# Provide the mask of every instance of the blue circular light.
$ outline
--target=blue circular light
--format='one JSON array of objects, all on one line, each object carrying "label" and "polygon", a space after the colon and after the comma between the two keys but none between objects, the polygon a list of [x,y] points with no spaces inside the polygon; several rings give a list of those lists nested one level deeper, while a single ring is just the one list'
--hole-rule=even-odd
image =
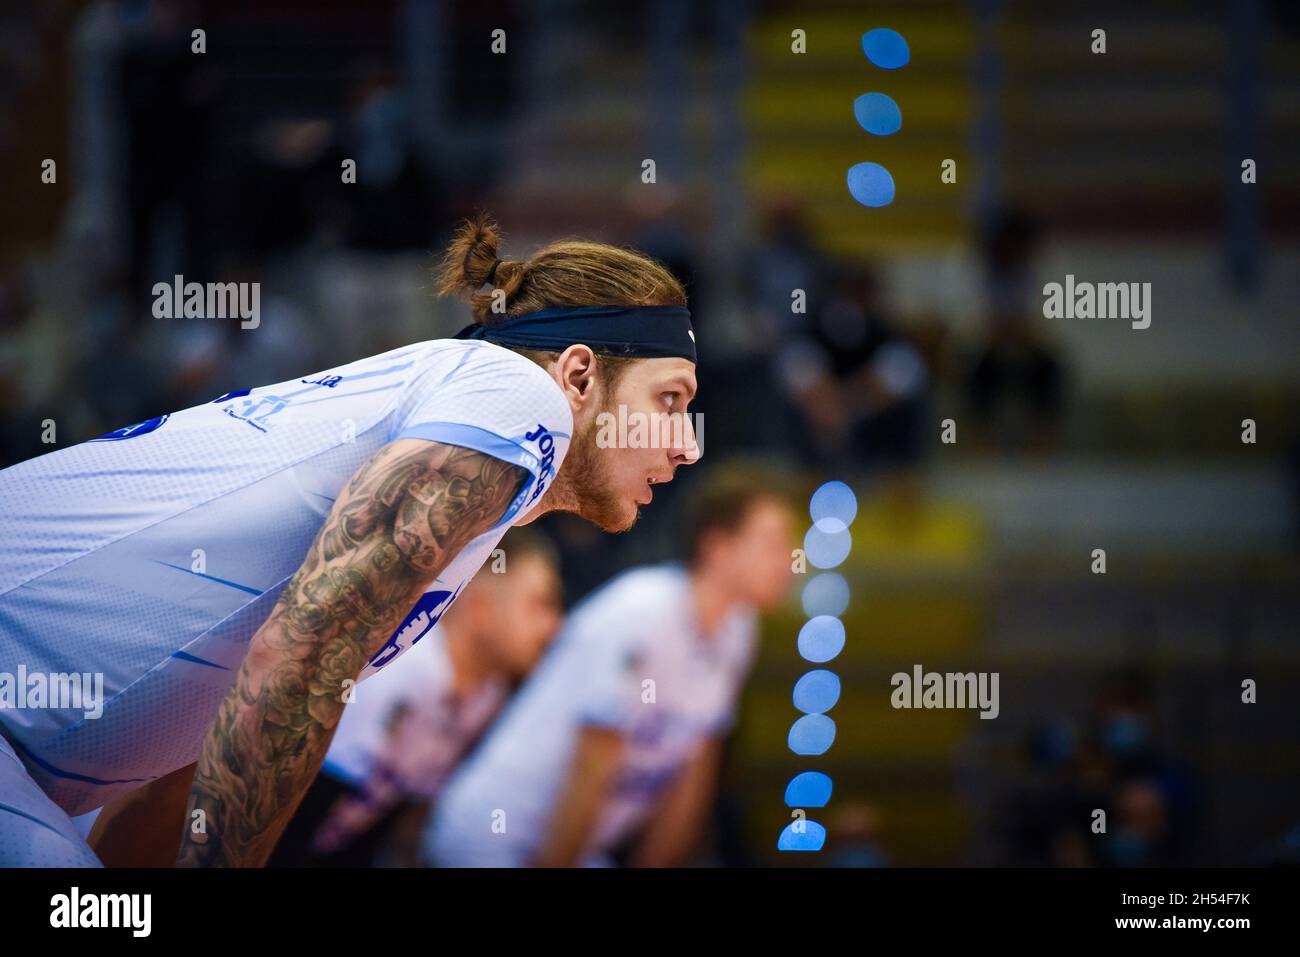
[{"label": "blue circular light", "polygon": [[858,96],[854,102],[854,115],[861,128],[874,135],[883,136],[891,135],[901,128],[902,118],[900,108],[892,98],[882,93],[872,92]]},{"label": "blue circular light", "polygon": [[802,755],[821,755],[833,744],[836,731],[835,721],[823,714],[809,714],[801,717],[792,725],[788,735],[788,746],[792,752]]},{"label": "blue circular light", "polygon": [[[778,851],[820,851],[824,845],[826,833],[824,827],[815,821],[805,820],[801,822],[793,821],[785,827],[778,840]],[[801,826],[796,830],[796,824]]]},{"label": "blue circular light", "polygon": [[823,572],[812,577],[805,585],[801,596],[802,606],[807,617],[826,615],[840,617],[847,608],[849,600],[849,587],[844,578],[835,572]]},{"label": "blue circular light", "polygon": [[855,518],[857,511],[856,497],[851,489],[846,483],[837,480],[824,483],[814,492],[810,500],[809,512],[812,519],[831,531],[835,530],[832,525],[828,525],[827,520],[837,520],[847,527]]},{"label": "blue circular light", "polygon": [[847,186],[852,197],[862,205],[873,208],[883,207],[892,202],[895,196],[895,183],[889,171],[879,164],[872,162],[862,162],[851,167],[847,174]]},{"label": "blue circular light", "polygon": [[844,524],[837,519],[826,519],[811,526],[804,538],[804,549],[810,563],[818,568],[827,569],[836,567],[846,559],[851,549],[851,536]]},{"label": "blue circular light", "polygon": [[823,663],[834,659],[845,646],[845,629],[843,624],[838,618],[827,615],[820,615],[807,621],[801,629],[798,638],[798,651],[803,658],[814,663]]},{"label": "blue circular light", "polygon": [[833,782],[829,776],[821,772],[807,771],[798,774],[788,783],[785,793],[785,802],[788,807],[824,807],[832,796]]},{"label": "blue circular light", "polygon": [[817,669],[805,673],[796,683],[793,693],[793,702],[796,708],[806,714],[823,714],[831,709],[838,701],[841,691],[840,679],[833,672],[823,669]]},{"label": "blue circular light", "polygon": [[864,53],[872,64],[880,68],[892,70],[900,68],[910,61],[910,50],[903,36],[891,28],[875,28],[863,34],[861,42]]}]

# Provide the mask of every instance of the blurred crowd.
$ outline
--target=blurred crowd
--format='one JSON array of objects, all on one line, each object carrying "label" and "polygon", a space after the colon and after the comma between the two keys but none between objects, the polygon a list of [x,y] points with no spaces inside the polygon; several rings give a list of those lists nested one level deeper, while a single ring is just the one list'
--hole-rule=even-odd
[{"label": "blurred crowd", "polygon": [[[274,76],[249,84],[250,63],[216,47],[199,57],[190,53],[194,3],[172,0],[140,4],[103,1],[86,5],[73,27],[78,57],[73,125],[74,164],[62,172],[70,194],[54,243],[36,252],[8,245],[0,259],[0,462],[11,463],[45,451],[40,423],[52,419],[74,442],[241,387],[300,374],[456,328],[456,314],[427,296],[427,268],[458,217],[492,194],[491,163],[466,169],[417,147],[410,102],[390,53],[361,54],[345,64],[306,109],[279,92]],[[820,250],[798,200],[778,198],[762,210],[754,243],[743,251],[739,311],[747,325],[744,353],[720,346],[707,355],[700,410],[763,409],[763,427],[720,413],[717,440],[796,454],[813,464],[866,470],[915,465],[927,454],[937,390],[951,390],[986,444],[1020,448],[1050,445],[1058,430],[1065,398],[1065,362],[1038,326],[1033,264],[1039,229],[1027,215],[1007,210],[979,238],[986,270],[979,340],[956,343],[941,316],[900,316],[873,263],[835,258]],[[679,197],[650,210],[627,198],[626,234],[611,238],[640,247],[675,270],[697,304],[715,301],[700,256],[707,238],[690,233]],[[189,281],[260,282],[262,320],[254,331],[230,322],[154,319],[152,288],[178,275]],[[340,189],[343,160],[353,159],[364,173]],[[710,316],[700,313],[697,323],[708,337]]]},{"label": "blurred crowd", "polygon": [[1087,715],[1059,718],[1037,728],[1025,745],[1030,782],[1001,814],[1014,864],[1068,867],[1105,866],[1134,867],[1187,865],[1200,797],[1184,766],[1163,749],[1147,676],[1135,671],[1112,675],[1097,693]]}]

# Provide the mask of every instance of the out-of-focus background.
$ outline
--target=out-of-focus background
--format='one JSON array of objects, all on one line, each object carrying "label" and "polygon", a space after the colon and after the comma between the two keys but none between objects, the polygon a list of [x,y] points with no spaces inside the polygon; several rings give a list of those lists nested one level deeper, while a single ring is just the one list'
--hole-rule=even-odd
[{"label": "out-of-focus background", "polygon": [[[501,221],[509,259],[565,235],[633,245],[663,260],[688,284],[699,342],[705,461],[666,489],[633,533],[613,538],[559,516],[542,523],[561,545],[570,603],[622,568],[674,554],[689,475],[735,453],[769,460],[809,487],[838,478],[858,492],[851,556],[835,570],[850,584],[835,745],[817,760],[787,750],[793,681],[809,667],[796,653],[803,575],[787,609],[767,620],[702,861],[731,864],[1250,864],[1300,856],[1300,20],[1289,2],[995,2],[694,2],[342,0],[6,0],[0,17],[0,466],[155,415],[459,329],[464,306],[432,299],[430,265],[459,218],[485,207]],[[1002,713],[893,710],[889,676],[919,664],[930,671],[998,671]],[[260,282],[262,323],[153,318],[151,286],[178,273],[190,281]],[[1151,328],[1116,319],[1043,319],[1042,286],[1071,274],[1079,281],[1152,283]],[[821,854],[777,854],[787,780],[812,767],[835,779]],[[893,204],[869,210],[848,195],[845,170],[864,159],[885,164],[898,184]],[[886,91],[903,109],[900,133],[873,138],[854,122],[854,97]],[[870,65],[859,40],[878,25],[898,29],[911,47],[911,64],[890,73]],[[1084,825],[1090,808],[1108,808],[1115,840],[1091,841]],[[357,160],[358,183],[340,183],[342,159]],[[1240,703],[1245,678],[1258,682],[1258,704]],[[193,28],[206,30],[206,53],[190,53]],[[1257,183],[1240,182],[1244,158],[1257,161]],[[506,30],[507,53],[488,50],[495,28]],[[807,53],[791,53],[793,29],[806,30]],[[940,182],[943,160],[955,159],[956,183]],[[806,291],[807,312],[791,311],[793,289]],[[1096,28],[1107,33],[1106,53],[1090,52]],[[643,159],[655,159],[656,183],[642,182]],[[956,444],[941,442],[943,419],[955,422]],[[1106,574],[1092,573],[1096,548],[1106,549]],[[56,182],[40,181],[45,159],[56,160]]]}]

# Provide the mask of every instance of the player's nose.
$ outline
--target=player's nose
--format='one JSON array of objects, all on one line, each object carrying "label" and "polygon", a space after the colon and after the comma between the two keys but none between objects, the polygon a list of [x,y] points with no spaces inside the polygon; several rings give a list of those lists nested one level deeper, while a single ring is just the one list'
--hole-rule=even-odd
[{"label": "player's nose", "polygon": [[682,427],[680,431],[683,440],[670,450],[670,460],[674,469],[679,466],[692,464],[698,461],[702,456],[702,450],[692,417],[688,414],[682,414]]}]

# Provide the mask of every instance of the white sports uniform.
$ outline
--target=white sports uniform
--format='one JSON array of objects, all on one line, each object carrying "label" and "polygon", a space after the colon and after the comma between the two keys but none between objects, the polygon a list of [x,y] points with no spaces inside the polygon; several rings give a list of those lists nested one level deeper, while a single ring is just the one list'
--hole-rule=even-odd
[{"label": "white sports uniform", "polygon": [[[34,827],[76,835],[67,817],[101,806],[120,794],[193,762],[254,634],[303,560],[336,497],[355,471],[389,441],[419,437],[476,450],[527,469],[528,477],[497,525],[471,541],[433,582],[397,630],[361,672],[362,680],[386,666],[432,628],[511,526],[530,510],[558,472],[568,447],[573,418],[564,395],[540,367],[516,353],[483,341],[437,340],[414,344],[321,373],[223,396],[0,471],[0,864],[40,863],[49,835],[32,836]],[[80,700],[43,701],[31,692],[49,674],[102,680],[102,713]]]},{"label": "white sports uniform", "polygon": [[474,752],[445,785],[425,840],[427,858],[439,866],[526,866],[541,849],[582,728],[590,725],[618,730],[626,740],[622,763],[583,855],[583,864],[608,864],[608,854],[636,833],[698,745],[729,730],[734,717],[735,701],[750,668],[756,645],[756,612],[744,606],[736,607],[711,635],[702,635],[695,618],[688,573],[676,565],[631,570],[601,588],[575,609],[555,644]]}]

